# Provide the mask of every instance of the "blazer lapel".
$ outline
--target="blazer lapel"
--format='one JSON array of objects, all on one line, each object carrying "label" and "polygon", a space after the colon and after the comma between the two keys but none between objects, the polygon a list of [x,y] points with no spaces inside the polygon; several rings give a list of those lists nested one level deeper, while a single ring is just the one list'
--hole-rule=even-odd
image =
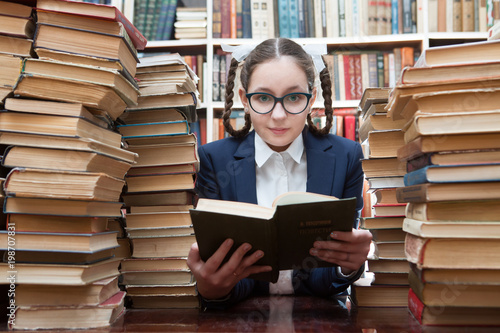
[{"label": "blazer lapel", "polygon": [[311,192],[328,195],[331,195],[333,184],[335,169],[335,160],[336,156],[333,151],[331,142],[324,138],[316,136],[310,133],[307,128],[303,130],[304,141],[307,157],[307,182],[306,191]]},{"label": "blazer lapel", "polygon": [[237,201],[257,204],[256,184],[255,161],[255,149],[254,142],[255,132],[251,131],[242,142],[234,154],[234,160],[231,177],[232,177],[236,188],[235,187]]}]

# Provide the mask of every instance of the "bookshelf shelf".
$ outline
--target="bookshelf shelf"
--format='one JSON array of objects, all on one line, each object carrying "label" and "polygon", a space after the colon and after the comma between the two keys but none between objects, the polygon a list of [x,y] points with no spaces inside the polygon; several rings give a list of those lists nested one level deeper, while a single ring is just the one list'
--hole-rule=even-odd
[{"label": "bookshelf shelf", "polygon": [[[417,33],[393,34],[326,38],[291,38],[302,44],[319,44],[326,43],[329,53],[336,51],[373,51],[390,52],[393,48],[413,47],[417,53],[432,46],[461,43],[483,40],[487,38],[486,32],[429,32],[430,21],[425,13],[429,13],[429,0],[419,0],[417,16]],[[203,93],[205,100],[199,105],[204,110],[199,114],[205,114],[207,119],[206,133],[208,142],[212,141],[213,127],[213,119],[219,115],[224,106],[224,102],[214,101],[212,88],[213,82],[213,74],[214,56],[221,48],[222,44],[234,45],[251,44],[258,44],[263,39],[249,38],[213,38],[213,2],[222,0],[206,0],[207,16],[207,38],[201,39],[168,40],[164,41],[149,41],[144,52],[178,52],[182,54],[202,54],[206,59],[203,74],[204,89]],[[356,108],[359,102],[358,100],[333,100],[333,108]],[[133,8],[134,0],[122,0],[126,14],[134,13],[129,9]],[[320,102],[313,107],[321,108]],[[238,102],[235,102],[235,107],[238,107]]]}]

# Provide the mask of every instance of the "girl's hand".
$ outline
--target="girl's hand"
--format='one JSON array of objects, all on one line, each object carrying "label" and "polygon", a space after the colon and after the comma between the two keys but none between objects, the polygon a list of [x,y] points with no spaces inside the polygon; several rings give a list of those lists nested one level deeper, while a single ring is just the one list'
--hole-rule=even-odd
[{"label": "girl's hand", "polygon": [[227,296],[235,285],[242,279],[247,277],[252,274],[271,271],[271,266],[263,266],[253,265],[264,256],[263,251],[258,250],[254,253],[245,257],[246,253],[251,249],[251,245],[247,243],[242,244],[233,254],[229,260],[221,266],[223,260],[233,245],[233,239],[226,239],[214,254],[205,262],[201,260],[197,243],[192,244],[187,260],[187,263],[197,282],[198,293],[207,299],[218,299]]},{"label": "girl's hand", "polygon": [[348,274],[358,270],[363,265],[367,259],[368,254],[370,250],[370,246],[372,239],[372,234],[367,230],[363,230],[353,229],[352,232],[347,232],[335,231],[331,233],[332,240],[324,241],[317,241],[313,244],[313,248],[310,250],[310,254],[316,256],[321,259],[338,265],[342,269],[342,273],[347,275]]}]

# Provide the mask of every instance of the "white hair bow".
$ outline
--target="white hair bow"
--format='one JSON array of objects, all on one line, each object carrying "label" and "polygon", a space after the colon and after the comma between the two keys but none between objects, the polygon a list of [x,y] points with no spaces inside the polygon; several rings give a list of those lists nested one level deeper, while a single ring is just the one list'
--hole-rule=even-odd
[{"label": "white hair bow", "polygon": [[[320,73],[325,67],[322,59],[322,55],[327,53],[327,48],[326,44],[307,44],[302,46],[303,50],[310,55],[312,59],[316,69]],[[258,44],[243,44],[235,46],[225,44],[221,44],[222,50],[226,52],[232,53],[232,57],[239,62],[243,61],[249,54]]]}]

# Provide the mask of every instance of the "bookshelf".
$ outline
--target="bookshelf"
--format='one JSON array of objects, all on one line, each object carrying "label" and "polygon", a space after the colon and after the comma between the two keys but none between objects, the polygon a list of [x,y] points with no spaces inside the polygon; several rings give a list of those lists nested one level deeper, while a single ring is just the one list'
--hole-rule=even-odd
[{"label": "bookshelf", "polygon": [[[413,0],[417,9],[416,20],[417,27],[415,33],[393,34],[341,37],[303,38],[291,38],[303,44],[310,44],[327,43],[329,53],[339,50],[355,51],[370,50],[388,51],[393,48],[406,46],[413,47],[417,52],[434,46],[472,42],[486,39],[486,31],[460,32],[436,32],[429,30],[436,15],[430,16],[434,0]],[[207,142],[212,141],[214,129],[212,120],[219,116],[224,106],[224,101],[214,101],[212,89],[213,65],[213,57],[221,48],[221,44],[238,45],[248,43],[257,44],[261,39],[237,38],[213,38],[213,2],[221,0],[206,0],[207,22],[207,38],[199,39],[167,40],[154,40],[148,42],[145,52],[178,52],[182,55],[189,54],[203,54],[206,60],[203,72],[203,90],[204,99],[200,105],[202,114],[207,120],[206,134]],[[130,18],[134,18],[134,0],[112,0],[113,4],[121,8],[125,15]],[[333,108],[356,108],[360,100],[333,100]],[[322,108],[321,102],[317,102],[316,108]],[[239,104],[235,102],[235,108]]]}]

